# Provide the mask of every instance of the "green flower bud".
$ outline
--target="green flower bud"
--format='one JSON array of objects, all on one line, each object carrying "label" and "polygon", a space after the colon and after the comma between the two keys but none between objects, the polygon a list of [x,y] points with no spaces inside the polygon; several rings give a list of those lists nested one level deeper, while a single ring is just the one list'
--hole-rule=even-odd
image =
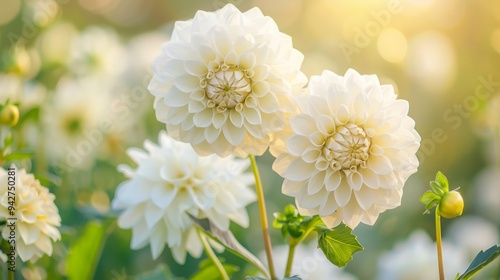
[{"label": "green flower bud", "polygon": [[462,197],[459,192],[455,191],[451,191],[451,192],[446,193],[443,195],[439,204],[439,215],[445,218],[454,218],[459,216],[462,215],[463,210],[464,206],[464,202]]},{"label": "green flower bud", "polygon": [[19,110],[16,106],[12,104],[7,104],[0,112],[0,124],[6,125],[11,127],[16,125],[19,119]]}]

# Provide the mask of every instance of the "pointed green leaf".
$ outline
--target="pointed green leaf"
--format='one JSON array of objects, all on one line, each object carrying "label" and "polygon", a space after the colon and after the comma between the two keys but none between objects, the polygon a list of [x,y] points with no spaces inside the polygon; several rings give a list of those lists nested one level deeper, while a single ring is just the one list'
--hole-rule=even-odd
[{"label": "pointed green leaf", "polygon": [[448,192],[449,192],[449,185],[448,180],[444,175],[444,174],[439,171],[436,176],[436,182],[440,184],[438,185],[441,185],[442,189],[445,193]]},{"label": "pointed green leaf", "polygon": [[457,279],[460,280],[467,280],[471,278],[488,264],[490,263],[498,257],[500,256],[500,248],[499,244],[498,244],[489,248],[488,250],[479,252],[465,272]]},{"label": "pointed green leaf", "polygon": [[10,161],[27,159],[33,157],[34,155],[34,153],[32,152],[15,152],[17,153],[12,153],[5,156],[4,159],[6,161]]},{"label": "pointed green leaf", "polygon": [[432,192],[439,196],[443,195],[444,194],[444,190],[443,190],[441,185],[435,181],[431,181],[430,184],[430,186],[432,190]]},{"label": "pointed green leaf", "polygon": [[440,196],[439,196],[432,191],[426,191],[420,198],[420,202],[426,205],[433,201],[433,200],[440,199]]},{"label": "pointed green leaf", "polygon": [[346,266],[348,262],[352,259],[352,255],[357,252],[363,250],[363,248],[357,240],[355,235],[352,234],[352,229],[343,224],[342,224],[332,230],[324,231],[320,234],[318,242],[318,246],[323,252],[327,258],[331,262],[337,266],[342,267]]},{"label": "pointed green leaf", "polygon": [[296,276],[286,277],[282,280],[302,280],[299,276],[295,275]]},{"label": "pointed green leaf", "polygon": [[[199,270],[192,276],[191,276],[190,280],[216,280],[220,279],[220,272],[210,259],[206,259],[201,262],[200,261]],[[223,265],[224,269],[227,273],[230,276],[239,270],[240,269],[236,266],[226,263],[224,259],[220,259],[220,260]]]},{"label": "pointed green leaf", "polygon": [[231,231],[225,231],[220,229],[216,226],[208,219],[198,219],[190,215],[190,217],[194,224],[202,229],[210,238],[224,246],[227,250],[251,264],[252,264],[267,277],[269,277],[269,273],[264,265],[260,261],[259,259],[240,244],[234,236]]},{"label": "pointed green leaf", "polygon": [[80,238],[70,246],[66,267],[68,280],[80,280],[93,279],[95,271],[101,252],[104,243],[105,235],[105,228],[101,223],[94,221],[90,221],[86,226]]}]

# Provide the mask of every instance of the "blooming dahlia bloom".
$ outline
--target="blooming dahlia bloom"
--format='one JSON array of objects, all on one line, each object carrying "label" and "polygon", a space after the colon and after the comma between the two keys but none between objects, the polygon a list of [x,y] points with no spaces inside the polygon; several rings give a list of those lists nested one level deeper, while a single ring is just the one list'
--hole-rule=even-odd
[{"label": "blooming dahlia bloom", "polygon": [[155,260],[162,252],[165,244],[169,246],[175,259],[179,263],[184,263],[186,251],[198,258],[202,252],[202,247],[191,221],[189,215],[198,218],[207,218],[221,230],[229,230],[230,219],[244,227],[248,227],[249,219],[245,207],[255,200],[255,194],[249,187],[253,181],[252,174],[242,172],[250,165],[246,160],[235,159],[231,157],[223,158],[213,155],[206,157],[199,157],[188,144],[175,141],[162,132],[159,136],[159,147],[148,141],[144,144],[146,151],[132,148],[128,150],[128,154],[138,165],[135,170],[127,166],[118,167],[129,179],[119,186],[112,204],[113,209],[124,209],[118,220],[118,225],[125,229],[132,229],[131,249],[138,249],[150,244],[152,256]]},{"label": "blooming dahlia bloom", "polygon": [[282,188],[283,193],[296,198],[296,203],[302,215],[319,215],[330,228],[342,222],[354,229],[360,222],[372,225],[383,211],[400,206],[403,186],[408,177],[417,170],[418,162],[415,154],[419,146],[420,138],[414,128],[414,122],[408,115],[408,102],[397,98],[391,85],[381,85],[375,75],[361,75],[350,68],[343,77],[326,70],[322,75],[312,77],[309,86],[310,95],[298,97],[301,112],[290,119],[291,132],[285,143],[286,147],[278,156],[272,167],[285,179]]},{"label": "blooming dahlia bloom", "polygon": [[242,14],[233,4],[229,4],[215,12],[207,12],[199,11],[192,20],[177,22],[170,41],[165,44],[161,53],[153,64],[154,76],[148,88],[155,97],[155,107],[157,119],[166,124],[169,135],[175,139],[191,144],[199,155],[206,155],[215,153],[223,157],[232,154],[244,157],[248,154],[262,155],[268,147],[274,132],[282,130],[286,121],[285,114],[295,110],[294,96],[308,81],[300,70],[304,55],[292,47],[292,38],[280,32],[276,24],[271,18],[263,16],[262,12],[256,7]]},{"label": "blooming dahlia bloom", "polygon": [[[0,169],[0,182],[2,182],[0,190],[0,220],[16,217],[16,248],[18,256],[25,262],[29,260],[34,262],[45,254],[51,256],[53,249],[52,243],[61,239],[60,233],[57,228],[61,225],[61,219],[54,201],[55,197],[48,189],[42,186],[39,181],[34,178],[33,174],[26,173],[26,170],[16,170],[15,199],[13,217],[8,208],[12,200],[7,197],[12,196],[8,191],[8,170]],[[2,231],[2,236],[6,241],[10,235],[10,228],[6,225]]]}]

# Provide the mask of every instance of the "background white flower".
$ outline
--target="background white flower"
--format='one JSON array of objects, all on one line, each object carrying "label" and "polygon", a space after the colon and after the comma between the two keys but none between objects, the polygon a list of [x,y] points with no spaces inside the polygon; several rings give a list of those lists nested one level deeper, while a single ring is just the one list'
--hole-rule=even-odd
[{"label": "background white flower", "polygon": [[343,77],[329,71],[324,71],[322,76],[313,76],[310,81],[309,88],[310,95],[299,96],[300,114],[293,116],[290,121],[292,134],[286,141],[286,151],[278,154],[272,168],[285,178],[282,188],[284,194],[295,197],[300,213],[304,215],[319,215],[330,228],[342,222],[354,229],[360,222],[372,225],[383,211],[400,206],[403,186],[408,177],[417,170],[418,162],[415,154],[419,146],[420,137],[414,129],[415,122],[408,116],[408,102],[404,100],[397,100],[392,85],[381,85],[375,75],[361,75],[350,68]]},{"label": "background white flower", "polygon": [[[301,244],[295,248],[295,253],[293,262],[291,275],[297,275],[304,280],[329,280],[333,279],[338,280],[354,280],[358,278],[332,264],[325,256],[321,249],[317,248],[317,243],[312,242],[308,244]],[[273,256],[275,260],[275,268],[278,277],[283,277],[286,266],[289,248],[287,245],[273,247]],[[263,252],[259,255],[261,259],[265,260],[265,253]]]},{"label": "background white flower", "polygon": [[249,167],[249,162],[231,157],[223,158],[213,155],[206,157],[199,157],[189,144],[178,142],[167,136],[165,132],[161,132],[159,136],[159,147],[146,140],[144,146],[146,151],[133,148],[128,150],[128,154],[138,165],[135,170],[122,164],[119,168],[129,179],[119,186],[112,204],[114,209],[124,209],[118,220],[118,225],[122,228],[127,229],[131,228],[133,232],[131,244],[131,249],[138,249],[150,244],[152,256],[156,259],[162,253],[165,243],[169,246],[175,259],[179,263],[184,263],[187,250],[192,256],[199,257],[202,251],[202,247],[188,214],[198,218],[208,218],[218,227],[223,230],[227,230],[231,220],[244,227],[248,227],[249,219],[245,207],[256,199],[254,192],[249,187],[253,181],[252,174],[243,172]]},{"label": "background white flower", "polygon": [[282,130],[286,122],[285,114],[295,110],[294,96],[308,81],[300,70],[304,55],[292,47],[292,38],[280,32],[275,22],[269,17],[265,17],[257,7],[241,13],[232,3],[215,12],[207,12],[199,11],[192,20],[176,22],[171,40],[164,45],[162,52],[153,64],[155,74],[148,88],[156,98],[155,107],[158,120],[167,124],[167,130],[170,136],[177,140],[191,144],[200,156],[215,153],[223,157],[232,153],[242,157],[251,154],[262,155],[270,144],[272,133]]},{"label": "background white flower", "polygon": [[[15,217],[17,218],[16,227],[17,233],[16,248],[18,256],[25,262],[30,260],[34,262],[45,254],[52,255],[53,248],[52,243],[61,239],[60,233],[57,228],[61,225],[61,219],[56,206],[54,203],[55,197],[48,189],[42,186],[39,181],[34,178],[33,174],[29,174],[24,170],[16,170],[16,191]],[[9,203],[7,189],[8,175],[6,170],[0,167],[0,179],[2,183],[0,190],[0,220],[5,220],[11,217],[8,210]],[[2,238],[7,239],[10,234],[10,230],[7,226],[2,231]]]},{"label": "background white flower", "polygon": [[[439,275],[437,261],[436,245],[425,232],[421,230],[417,230],[406,240],[396,245],[393,250],[382,255],[378,262],[378,271],[376,279],[381,280],[420,280],[437,279]],[[462,248],[454,246],[443,240],[443,253],[445,276],[446,279],[454,279],[455,274],[464,272],[468,265],[465,251]]]}]

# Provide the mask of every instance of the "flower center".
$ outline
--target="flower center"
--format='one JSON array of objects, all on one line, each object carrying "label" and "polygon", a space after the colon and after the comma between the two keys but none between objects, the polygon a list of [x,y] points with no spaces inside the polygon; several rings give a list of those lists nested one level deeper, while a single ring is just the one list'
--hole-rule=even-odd
[{"label": "flower center", "polygon": [[207,103],[207,107],[217,107],[218,111],[222,112],[229,108],[230,109],[235,108],[238,110],[242,110],[242,105],[252,89],[251,86],[251,80],[246,73],[235,66],[229,68],[226,64],[221,67],[217,67],[216,71],[209,71],[206,77],[206,83],[204,87],[206,95],[209,99]]},{"label": "flower center", "polygon": [[355,124],[350,123],[343,126],[339,126],[334,134],[326,140],[323,152],[327,160],[331,162],[332,167],[337,170],[344,169],[344,170],[349,169],[352,171],[356,171],[358,167],[366,168],[366,162],[369,157],[369,150],[371,142],[369,137],[368,137],[363,129]]}]

